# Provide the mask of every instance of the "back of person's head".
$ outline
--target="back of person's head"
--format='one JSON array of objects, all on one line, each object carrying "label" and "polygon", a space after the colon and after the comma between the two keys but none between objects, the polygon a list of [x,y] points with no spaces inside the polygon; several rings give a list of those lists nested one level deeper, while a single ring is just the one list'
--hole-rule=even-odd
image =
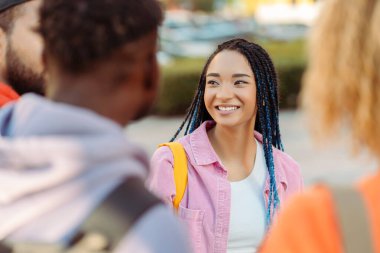
[{"label": "back of person's head", "polygon": [[119,79],[123,79],[128,72],[123,69],[124,65],[128,62],[133,62],[135,55],[146,49],[142,46],[137,50],[134,51],[123,48],[126,44],[138,43],[139,39],[157,30],[162,18],[162,11],[157,1],[153,0],[74,0],[45,0],[41,8],[40,19],[41,24],[39,30],[45,44],[44,55],[47,60],[47,67],[49,70],[49,63],[53,63],[62,72],[69,74],[79,75],[93,71],[100,64],[108,62],[114,62],[115,70],[115,75],[119,66],[120,68],[117,74]]},{"label": "back of person's head", "polygon": [[342,123],[348,124],[354,144],[361,144],[369,148],[372,153],[380,158],[380,109],[380,31],[378,26],[380,22],[380,1],[374,0],[325,0],[323,4],[320,17],[316,23],[312,35],[310,47],[310,60],[308,69],[304,79],[304,87],[302,93],[302,103],[313,118],[312,130],[317,138],[334,135]]},{"label": "back of person's head", "polygon": [[44,0],[40,10],[40,26],[38,30],[42,37],[44,44],[43,58],[47,75],[46,95],[49,99],[74,105],[92,110],[122,125],[126,124],[130,121],[144,116],[149,110],[156,96],[158,80],[158,69],[156,56],[158,29],[163,16],[161,8],[157,0]]}]

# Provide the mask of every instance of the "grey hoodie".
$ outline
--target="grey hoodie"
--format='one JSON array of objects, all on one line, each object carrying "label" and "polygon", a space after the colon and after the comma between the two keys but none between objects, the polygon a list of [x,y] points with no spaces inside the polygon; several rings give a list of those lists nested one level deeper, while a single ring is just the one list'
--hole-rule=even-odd
[{"label": "grey hoodie", "polygon": [[[0,166],[0,240],[20,242],[36,242],[65,244],[71,239],[77,228],[110,191],[120,183],[122,178],[130,176],[146,177],[148,170],[148,162],[143,151],[127,140],[122,128],[113,122],[88,110],[65,104],[52,102],[35,95],[28,94],[22,97],[18,102],[2,108],[0,112]],[[145,214],[122,240],[115,252],[188,252],[186,237],[180,225],[165,206],[157,206]]]}]

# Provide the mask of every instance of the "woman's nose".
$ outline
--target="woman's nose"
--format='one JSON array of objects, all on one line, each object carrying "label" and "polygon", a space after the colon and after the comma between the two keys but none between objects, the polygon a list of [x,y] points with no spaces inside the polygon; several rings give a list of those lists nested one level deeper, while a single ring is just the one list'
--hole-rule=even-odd
[{"label": "woman's nose", "polygon": [[216,97],[220,99],[228,99],[233,97],[233,91],[229,84],[224,84],[220,86],[217,92]]}]

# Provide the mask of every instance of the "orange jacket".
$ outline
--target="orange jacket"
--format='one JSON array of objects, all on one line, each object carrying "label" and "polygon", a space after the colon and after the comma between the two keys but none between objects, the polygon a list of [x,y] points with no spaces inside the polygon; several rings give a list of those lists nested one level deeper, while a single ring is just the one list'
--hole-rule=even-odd
[{"label": "orange jacket", "polygon": [[[282,211],[263,245],[260,252],[263,253],[275,253],[279,252],[284,253],[342,253],[343,249],[341,241],[340,232],[334,211],[334,207],[331,194],[326,187],[320,186],[316,186],[303,194],[296,197],[289,201],[287,206]],[[380,172],[374,176],[363,181],[357,186],[363,197],[368,210],[371,225],[374,247],[375,252],[380,253]]]},{"label": "orange jacket", "polygon": [[9,86],[3,83],[0,83],[0,107],[4,106],[7,103],[18,99],[19,97],[19,95]]}]

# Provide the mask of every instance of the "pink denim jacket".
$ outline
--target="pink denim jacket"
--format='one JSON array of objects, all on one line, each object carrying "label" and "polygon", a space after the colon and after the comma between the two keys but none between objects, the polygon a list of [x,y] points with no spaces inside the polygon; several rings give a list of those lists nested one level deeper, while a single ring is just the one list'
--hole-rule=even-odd
[{"label": "pink denim jacket", "polygon": [[[178,215],[187,225],[190,238],[194,252],[201,253],[225,253],[227,249],[228,233],[229,229],[231,197],[231,185],[227,178],[227,171],[223,166],[211,145],[208,138],[207,132],[215,123],[212,121],[205,122],[191,134],[184,137],[178,140],[183,145],[187,154],[188,162],[188,186],[179,207]],[[151,161],[151,174],[148,182],[149,188],[165,201],[168,205],[172,206],[172,201],[175,195],[175,186],[173,172],[173,156],[169,148],[164,146],[156,150]],[[295,193],[300,192],[303,188],[303,180],[300,173],[299,165],[289,156],[283,152],[277,149],[273,149],[275,168],[275,173],[279,196],[281,203]],[[263,194],[267,204],[269,189],[269,178],[267,178],[266,186]],[[259,133],[255,132],[255,138],[262,143],[262,137]]]}]

